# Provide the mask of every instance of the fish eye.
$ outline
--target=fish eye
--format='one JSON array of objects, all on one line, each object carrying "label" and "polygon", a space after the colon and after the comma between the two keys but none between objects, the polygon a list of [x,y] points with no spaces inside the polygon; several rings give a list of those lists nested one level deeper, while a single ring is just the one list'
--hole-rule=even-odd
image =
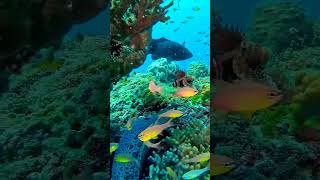
[{"label": "fish eye", "polygon": [[233,167],[233,163],[226,162],[225,164],[224,162],[224,166],[227,167]]},{"label": "fish eye", "polygon": [[267,96],[271,97],[275,97],[279,96],[279,92],[275,91],[272,91],[268,92]]}]

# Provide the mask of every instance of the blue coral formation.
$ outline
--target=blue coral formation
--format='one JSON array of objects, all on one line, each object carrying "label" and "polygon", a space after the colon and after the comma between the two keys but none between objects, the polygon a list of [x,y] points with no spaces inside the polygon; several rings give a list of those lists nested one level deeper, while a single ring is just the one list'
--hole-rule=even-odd
[{"label": "blue coral formation", "polygon": [[125,179],[138,180],[142,177],[141,170],[144,163],[145,157],[147,153],[149,148],[143,144],[143,142],[137,138],[138,134],[145,130],[149,126],[154,123],[157,118],[156,116],[144,118],[139,118],[134,121],[132,130],[125,130],[119,142],[117,151],[115,152],[115,156],[122,153],[131,154],[135,158],[136,158],[138,163],[134,162],[128,163],[122,163],[113,161],[112,168],[112,174],[111,178],[114,180],[120,180]]}]

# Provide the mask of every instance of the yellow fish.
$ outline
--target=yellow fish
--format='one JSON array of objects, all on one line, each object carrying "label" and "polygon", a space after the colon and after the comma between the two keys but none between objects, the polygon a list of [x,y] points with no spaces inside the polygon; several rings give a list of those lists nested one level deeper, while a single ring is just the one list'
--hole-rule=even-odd
[{"label": "yellow fish", "polygon": [[169,177],[172,177],[170,179],[174,180],[178,180],[178,178],[176,174],[172,169],[171,167],[166,167],[167,173]]},{"label": "yellow fish", "polygon": [[115,151],[116,151],[118,147],[118,143],[110,143],[110,154],[111,154]]},{"label": "yellow fish", "polygon": [[209,160],[210,160],[210,154],[209,152],[207,153],[203,153],[196,156],[190,159],[183,160],[183,162],[188,163],[205,162]]},{"label": "yellow fish", "polygon": [[172,120],[171,118],[169,121],[164,124],[160,125],[156,125],[148,127],[148,128],[141,132],[138,136],[139,139],[144,142],[147,141],[151,140],[152,139],[156,139],[157,137],[164,129],[174,126],[175,125],[171,122]]},{"label": "yellow fish", "polygon": [[185,87],[177,89],[176,94],[175,92],[175,96],[188,98],[193,96],[197,94],[198,92],[198,90],[190,87]]},{"label": "yellow fish", "polygon": [[157,124],[158,120],[162,118],[170,118],[174,119],[182,116],[183,114],[183,112],[178,110],[170,109],[172,110],[170,110],[159,115],[157,121],[154,123]]},{"label": "yellow fish", "polygon": [[235,161],[230,158],[226,156],[221,155],[211,154],[210,165],[210,176],[215,176],[223,174],[228,172],[234,169],[235,167]]},{"label": "yellow fish", "polygon": [[124,153],[120,154],[119,154],[115,156],[115,161],[121,163],[129,163],[134,162],[138,164],[138,163],[137,159],[130,154]]},{"label": "yellow fish", "polygon": [[132,125],[133,121],[137,119],[138,118],[137,114],[136,116],[128,120],[127,124],[126,125],[127,129],[130,130],[132,129]]},{"label": "yellow fish", "polygon": [[194,170],[188,171],[187,173],[183,174],[182,179],[186,180],[193,179],[194,179],[209,171],[209,167],[205,167],[205,168]]}]

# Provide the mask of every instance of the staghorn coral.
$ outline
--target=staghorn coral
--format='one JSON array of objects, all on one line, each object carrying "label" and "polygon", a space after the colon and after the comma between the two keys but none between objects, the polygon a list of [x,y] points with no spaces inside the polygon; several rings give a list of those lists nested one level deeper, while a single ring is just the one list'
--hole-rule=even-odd
[{"label": "staghorn coral", "polygon": [[170,18],[166,16],[167,9],[173,5],[173,0],[167,6],[161,7],[163,0],[133,0],[135,1],[127,0],[113,0],[111,10],[111,38],[116,39],[122,42],[126,45],[134,49],[144,49],[151,39],[151,34],[152,26],[158,22],[165,22]]}]

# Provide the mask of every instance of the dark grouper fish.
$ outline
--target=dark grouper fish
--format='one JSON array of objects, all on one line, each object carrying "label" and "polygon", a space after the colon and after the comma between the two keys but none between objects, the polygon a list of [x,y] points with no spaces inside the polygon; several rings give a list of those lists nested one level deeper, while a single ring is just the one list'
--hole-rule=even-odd
[{"label": "dark grouper fish", "polygon": [[165,58],[170,61],[176,61],[185,60],[190,58],[193,56],[191,52],[184,46],[184,43],[182,44],[177,43],[162,37],[163,38],[157,39],[153,39],[147,48],[147,52],[148,54],[152,54],[152,59],[155,60],[161,58]]}]

